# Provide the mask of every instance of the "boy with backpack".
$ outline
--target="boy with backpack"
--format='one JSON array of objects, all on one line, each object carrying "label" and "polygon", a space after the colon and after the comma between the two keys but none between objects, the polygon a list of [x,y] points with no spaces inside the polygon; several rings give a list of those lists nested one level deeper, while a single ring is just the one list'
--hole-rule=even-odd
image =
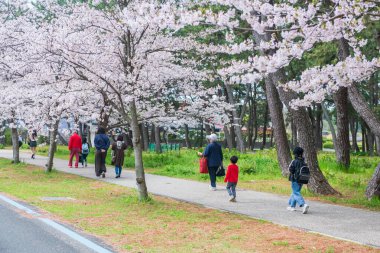
[{"label": "boy with backpack", "polygon": [[301,191],[303,184],[307,184],[310,177],[310,172],[308,167],[304,160],[303,155],[304,150],[300,147],[296,147],[293,151],[295,157],[289,166],[289,173],[290,171],[289,180],[291,183],[292,193],[289,200],[289,207],[287,207],[287,210],[292,211],[296,211],[295,207],[297,203],[302,209],[302,213],[305,214],[309,211],[309,205],[306,204],[301,194]]},{"label": "boy with backpack", "polygon": [[238,158],[237,156],[233,156],[230,158],[231,164],[228,166],[226,175],[224,181],[225,182],[227,182],[227,186],[226,188],[228,192],[230,197],[229,201],[232,202],[236,202],[236,186],[238,181],[238,177],[239,169],[237,165]]},{"label": "boy with backpack", "polygon": [[82,160],[81,158],[82,167],[87,167],[87,157],[90,151],[89,144],[87,143],[87,139],[85,138],[83,138],[82,151],[81,156]]}]

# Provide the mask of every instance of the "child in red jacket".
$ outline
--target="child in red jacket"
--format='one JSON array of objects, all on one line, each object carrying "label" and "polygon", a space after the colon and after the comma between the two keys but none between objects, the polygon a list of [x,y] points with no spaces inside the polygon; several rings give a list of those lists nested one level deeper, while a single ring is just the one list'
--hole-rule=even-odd
[{"label": "child in red jacket", "polygon": [[230,197],[229,201],[234,202],[236,202],[236,186],[238,181],[238,177],[239,169],[237,165],[238,158],[237,156],[233,156],[230,158],[231,164],[228,166],[226,176],[224,180],[224,182],[227,182],[227,187],[226,187]]}]

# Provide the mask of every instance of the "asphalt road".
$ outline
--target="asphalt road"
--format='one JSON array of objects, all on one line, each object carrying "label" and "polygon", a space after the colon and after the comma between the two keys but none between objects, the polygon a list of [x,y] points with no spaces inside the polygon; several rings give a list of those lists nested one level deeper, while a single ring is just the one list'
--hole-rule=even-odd
[{"label": "asphalt road", "polygon": [[43,219],[50,220],[45,218],[28,213],[12,206],[0,199],[0,252],[3,253],[89,253],[100,252],[91,249],[85,246],[81,243],[43,222]]}]

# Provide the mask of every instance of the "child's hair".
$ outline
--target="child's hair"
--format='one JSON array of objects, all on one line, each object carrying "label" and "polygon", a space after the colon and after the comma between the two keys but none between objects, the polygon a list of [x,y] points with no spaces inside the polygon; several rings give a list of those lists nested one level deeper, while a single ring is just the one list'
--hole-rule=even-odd
[{"label": "child's hair", "polygon": [[87,138],[83,138],[83,139],[82,143],[85,144],[87,143]]},{"label": "child's hair", "polygon": [[232,156],[230,159],[231,163],[236,164],[238,160],[238,157],[236,156]]},{"label": "child's hair", "polygon": [[300,147],[295,147],[293,151],[293,153],[295,156],[296,157],[302,157],[304,150]]}]

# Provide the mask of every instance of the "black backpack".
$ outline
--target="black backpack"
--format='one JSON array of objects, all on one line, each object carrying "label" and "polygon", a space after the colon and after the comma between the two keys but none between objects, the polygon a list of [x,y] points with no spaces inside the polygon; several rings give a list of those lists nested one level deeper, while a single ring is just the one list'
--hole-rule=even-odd
[{"label": "black backpack", "polygon": [[310,170],[306,163],[303,162],[300,166],[299,171],[297,168],[295,177],[297,182],[297,183],[304,184],[308,184],[310,177]]}]

